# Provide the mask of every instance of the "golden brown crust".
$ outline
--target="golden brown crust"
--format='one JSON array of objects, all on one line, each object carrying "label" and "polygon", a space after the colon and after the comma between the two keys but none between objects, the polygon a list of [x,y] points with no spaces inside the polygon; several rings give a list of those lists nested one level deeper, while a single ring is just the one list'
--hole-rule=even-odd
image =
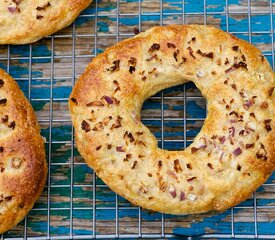
[{"label": "golden brown crust", "polygon": [[15,1],[9,0],[7,1],[3,1],[0,6],[0,44],[25,44],[34,42],[42,38],[70,25],[83,9],[84,10],[93,0],[68,0],[70,1],[60,0],[56,1],[50,0],[23,0]]},{"label": "golden brown crust", "polygon": [[47,174],[47,167],[45,157],[44,141],[40,134],[40,130],[31,106],[23,94],[14,80],[6,73],[0,69],[0,157],[0,234],[6,231],[21,221],[32,207],[34,203],[40,195],[44,187]]},{"label": "golden brown crust", "polygon": [[[87,163],[110,188],[133,203],[152,210],[175,214],[198,213],[213,210],[222,211],[243,201],[269,177],[275,166],[275,149],[274,142],[275,134],[274,115],[275,81],[274,74],[267,61],[258,49],[246,42],[213,27],[193,25],[173,25],[165,27],[155,27],[130,39],[121,42],[96,57],[89,65],[74,87],[69,102],[78,148]],[[208,114],[203,127],[191,146],[184,151],[169,151],[158,149],[156,140],[152,134],[140,121],[140,110],[145,99],[167,87],[187,82],[193,81],[208,101]]]}]

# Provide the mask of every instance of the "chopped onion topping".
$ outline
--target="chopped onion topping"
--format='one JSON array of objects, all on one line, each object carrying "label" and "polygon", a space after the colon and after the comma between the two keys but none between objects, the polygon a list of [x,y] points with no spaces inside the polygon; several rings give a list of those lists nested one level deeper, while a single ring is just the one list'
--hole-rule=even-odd
[{"label": "chopped onion topping", "polygon": [[107,96],[103,96],[104,100],[109,104],[113,104],[113,101],[111,97]]},{"label": "chopped onion topping", "polygon": [[174,198],[177,196],[176,190],[174,186],[172,185],[170,185],[169,190],[170,195]]},{"label": "chopped onion topping", "polygon": [[194,176],[192,176],[188,178],[187,181],[190,182],[194,180],[195,179],[197,178]]},{"label": "chopped onion topping", "polygon": [[256,154],[256,157],[259,159],[267,160],[267,155],[266,157],[267,153],[267,152],[264,145],[261,143],[260,142],[261,147]]},{"label": "chopped onion topping", "polygon": [[86,132],[89,132],[91,128],[90,127],[90,126],[87,121],[83,120],[81,124],[81,129]]},{"label": "chopped onion topping", "polygon": [[188,194],[187,198],[192,201],[195,201],[197,198],[197,196],[193,194]]},{"label": "chopped onion topping", "polygon": [[148,191],[146,187],[141,183],[139,190],[143,193],[145,194],[149,192]]},{"label": "chopped onion topping", "polygon": [[253,105],[253,99],[250,99],[246,101],[245,102],[243,105],[244,109],[247,110]]},{"label": "chopped onion topping", "polygon": [[236,111],[233,111],[229,113],[230,117],[231,115],[235,115],[238,119],[239,115]]},{"label": "chopped onion topping", "polygon": [[232,152],[233,153],[233,157],[234,155],[235,157],[241,154],[242,153],[242,149],[239,147]]},{"label": "chopped onion topping", "polygon": [[193,147],[191,148],[191,152],[192,154],[199,150],[200,149],[205,149],[207,146],[207,141],[205,137],[201,137],[200,139],[200,143],[199,147]]},{"label": "chopped onion topping", "polygon": [[203,77],[207,74],[202,70],[198,70],[196,73],[197,77]]},{"label": "chopped onion topping", "polygon": [[247,99],[248,97],[247,93],[243,90],[245,89],[243,89],[239,92],[240,94],[243,98]]},{"label": "chopped onion topping", "polygon": [[9,12],[13,13],[16,12],[20,12],[20,8],[19,10],[18,6],[21,1],[22,0],[13,0],[8,7]]},{"label": "chopped onion topping", "polygon": [[167,171],[168,175],[173,178],[177,180],[178,178],[178,177],[175,172],[171,171]]},{"label": "chopped onion topping", "polygon": [[230,127],[229,130],[229,136],[230,136],[234,137],[235,135],[235,127]]},{"label": "chopped onion topping", "polygon": [[253,143],[251,144],[246,144],[245,148],[246,146],[246,149],[252,148],[256,145]]},{"label": "chopped onion topping", "polygon": [[241,131],[240,129],[239,135],[247,135],[247,130],[246,132],[243,128]]},{"label": "chopped onion topping", "polygon": [[220,163],[224,155],[224,152],[222,152],[220,157],[219,159]]},{"label": "chopped onion topping", "polygon": [[268,119],[264,120],[264,122],[265,128],[268,132],[272,130],[271,125],[270,126],[272,119]]},{"label": "chopped onion topping", "polygon": [[246,122],[245,129],[248,130],[255,131],[256,129],[256,124],[253,122],[248,122],[247,124]]},{"label": "chopped onion topping", "polygon": [[174,168],[177,173],[180,172],[182,172],[182,170],[181,166],[179,162],[179,159],[175,159],[177,160],[174,160]]},{"label": "chopped onion topping", "polygon": [[262,109],[267,109],[269,105],[268,104],[265,100],[260,106]]},{"label": "chopped onion topping", "polygon": [[186,199],[185,193],[181,191],[180,196],[180,201],[182,201]]},{"label": "chopped onion topping", "polygon": [[117,152],[125,152],[125,149],[124,151],[123,146],[117,146],[116,149]]},{"label": "chopped onion topping", "polygon": [[9,6],[8,8],[9,12],[13,13],[16,12],[17,12],[17,6]]},{"label": "chopped onion topping", "polygon": [[120,63],[120,60],[115,60],[114,62],[113,60],[113,65],[109,68],[108,68],[105,70],[112,72],[121,70],[120,69],[120,65],[119,67]]},{"label": "chopped onion topping", "polygon": [[137,124],[139,124],[140,120],[140,119],[137,114],[133,111],[131,114],[132,118],[135,122]]},{"label": "chopped onion topping", "polygon": [[213,165],[210,163],[208,163],[207,166],[211,169],[213,169]]},{"label": "chopped onion topping", "polygon": [[104,106],[104,104],[100,101],[94,101],[92,102],[91,102],[85,105],[88,107],[95,106],[101,107],[99,106]]},{"label": "chopped onion topping", "polygon": [[193,147],[192,146],[191,151],[192,154],[198,151],[199,149],[200,148]]},{"label": "chopped onion topping", "polygon": [[224,143],[226,139],[226,137],[224,136],[220,136],[219,139],[220,143],[223,144],[224,144]]}]

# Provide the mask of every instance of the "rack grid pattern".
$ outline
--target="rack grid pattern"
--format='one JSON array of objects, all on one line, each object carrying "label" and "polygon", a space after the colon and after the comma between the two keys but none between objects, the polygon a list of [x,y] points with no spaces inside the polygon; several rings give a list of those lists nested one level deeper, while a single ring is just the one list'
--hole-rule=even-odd
[{"label": "rack grid pattern", "polygon": [[[75,147],[73,130],[66,103],[73,85],[89,61],[107,47],[123,39],[134,36],[134,28],[143,31],[154,25],[165,25],[173,23],[182,24],[190,23],[211,24],[259,46],[274,69],[274,0],[225,0],[221,1],[211,0],[197,0],[189,1],[169,0],[99,1],[95,0],[78,18],[71,26],[34,44],[22,46],[0,46],[0,66],[15,78],[36,110],[46,144],[49,172],[47,185],[40,199],[31,212],[19,226],[1,236],[0,239],[69,239],[116,238],[175,238],[180,235],[190,239],[198,235],[205,238],[260,238],[275,239],[275,179],[274,175],[248,201],[221,214],[213,213],[197,216],[174,216],[150,212],[132,205],[114,193],[88,168]],[[186,84],[163,91],[145,102],[142,121],[155,133],[161,148],[172,149],[184,149],[190,144],[202,125],[206,114],[206,102],[194,85]],[[175,105],[180,107],[171,115]],[[215,228],[215,224],[222,225]],[[256,26],[258,21],[261,26]]]}]

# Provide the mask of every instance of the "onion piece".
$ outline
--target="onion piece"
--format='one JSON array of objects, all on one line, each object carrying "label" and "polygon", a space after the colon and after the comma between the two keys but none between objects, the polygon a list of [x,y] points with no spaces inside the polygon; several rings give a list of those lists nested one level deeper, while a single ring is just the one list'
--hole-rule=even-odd
[{"label": "onion piece", "polygon": [[224,143],[226,139],[227,138],[223,135],[224,136],[220,136],[219,139],[219,140],[221,144],[225,144]]},{"label": "onion piece", "polygon": [[170,195],[174,198],[177,196],[176,190],[174,186],[172,185],[170,185],[169,190]]},{"label": "onion piece", "polygon": [[247,99],[243,105],[244,109],[247,110],[253,105],[253,100],[251,99],[248,100]]},{"label": "onion piece", "polygon": [[193,180],[197,178],[195,176],[191,176],[186,180],[189,182],[193,181]]},{"label": "onion piece", "polygon": [[193,152],[195,150],[196,151],[200,149],[205,149],[207,146],[207,141],[205,137],[202,137],[199,139],[200,143],[199,147],[195,148],[194,146]]},{"label": "onion piece", "polygon": [[9,6],[8,8],[9,12],[13,13],[17,11],[17,6]]},{"label": "onion piece", "polygon": [[180,196],[180,201],[182,201],[186,199],[185,193],[181,191]]},{"label": "onion piece", "polygon": [[140,118],[133,110],[131,114],[132,118],[136,124],[139,124],[140,122]]},{"label": "onion piece", "polygon": [[109,105],[114,103],[113,102],[113,101],[111,97],[107,96],[103,96],[104,99]]},{"label": "onion piece", "polygon": [[256,129],[256,124],[253,122],[248,122],[247,124],[246,122],[245,129],[248,130],[255,131]]},{"label": "onion piece", "polygon": [[239,121],[236,119],[230,119],[230,121],[228,122],[233,123],[237,123]]},{"label": "onion piece", "polygon": [[125,152],[125,149],[124,151],[123,146],[117,146],[116,149],[117,152]]},{"label": "onion piece", "polygon": [[202,70],[198,70],[196,73],[197,77],[203,77],[207,74]]},{"label": "onion piece", "polygon": [[87,103],[86,106],[89,107],[95,106],[100,107],[105,105],[100,101],[92,101],[94,102]]},{"label": "onion piece", "polygon": [[230,127],[229,130],[229,135],[233,137],[235,136],[235,127]]},{"label": "onion piece", "polygon": [[246,146],[246,149],[252,148],[256,145],[253,143],[249,144],[246,144],[245,148]]},{"label": "onion piece", "polygon": [[193,147],[191,149],[191,153],[193,154],[199,150],[199,148]]},{"label": "onion piece", "polygon": [[242,149],[240,147],[236,148],[232,153],[234,154],[232,155],[236,157],[242,153]]},{"label": "onion piece", "polygon": [[193,194],[188,194],[187,198],[192,201],[195,201],[197,198],[197,196]]},{"label": "onion piece", "polygon": [[198,151],[198,150],[207,148],[207,139],[205,137],[201,137],[199,140],[199,146],[197,147],[193,147],[191,148],[191,152],[192,154]]},{"label": "onion piece", "polygon": [[222,159],[224,155],[224,152],[222,152],[220,156],[219,161],[221,162]]},{"label": "onion piece", "polygon": [[178,177],[179,176],[175,175],[177,174],[172,171],[167,171],[167,174],[172,178],[176,179],[177,181]]}]

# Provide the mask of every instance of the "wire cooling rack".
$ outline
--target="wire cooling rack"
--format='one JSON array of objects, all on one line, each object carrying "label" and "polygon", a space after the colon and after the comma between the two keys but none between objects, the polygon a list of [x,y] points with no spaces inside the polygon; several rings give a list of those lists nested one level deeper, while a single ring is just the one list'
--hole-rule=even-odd
[{"label": "wire cooling rack", "polygon": [[[70,27],[31,45],[17,46],[0,46],[0,66],[14,77],[31,102],[37,114],[43,135],[46,139],[46,146],[49,169],[49,175],[47,185],[41,197],[27,217],[18,226],[1,236],[1,239],[80,239],[103,238],[176,238],[181,236],[191,239],[197,236],[204,238],[262,238],[275,239],[275,176],[273,175],[251,198],[237,206],[220,214],[214,213],[180,216],[166,215],[141,209],[131,204],[111,191],[85,163],[75,148],[73,132],[67,105],[68,98],[75,81],[83,71],[91,59],[106,48],[125,38],[132,37],[137,30],[142,31],[156,25],[181,24],[206,24],[213,25],[255,44],[264,54],[274,68],[274,13],[275,1],[270,0],[188,0],[184,1],[174,0],[160,1],[138,0],[106,1],[95,1],[78,18]],[[165,90],[151,98],[143,105],[142,120],[158,138],[160,148],[179,150],[187,147],[199,131],[206,115],[205,100],[193,84],[190,83]]]}]

